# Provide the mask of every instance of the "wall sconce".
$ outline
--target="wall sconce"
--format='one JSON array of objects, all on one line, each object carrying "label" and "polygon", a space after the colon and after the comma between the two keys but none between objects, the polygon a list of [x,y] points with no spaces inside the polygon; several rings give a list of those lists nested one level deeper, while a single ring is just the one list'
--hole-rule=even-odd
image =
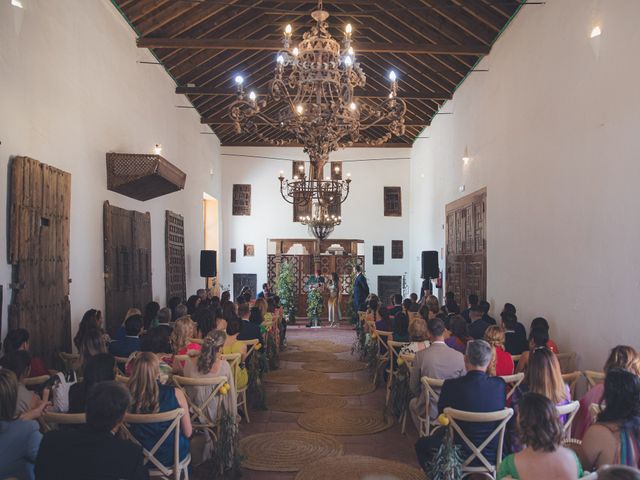
[{"label": "wall sconce", "polygon": [[594,26],[590,34],[590,38],[592,39],[598,37],[602,34],[601,27],[599,26]]},{"label": "wall sconce", "polygon": [[467,165],[471,159],[468,152],[468,148],[469,147],[465,146],[464,154],[463,155],[462,160],[465,166],[466,165]]},{"label": "wall sconce", "polygon": [[155,144],[154,148],[153,149],[155,155],[161,155],[162,151],[162,145],[160,144]]}]

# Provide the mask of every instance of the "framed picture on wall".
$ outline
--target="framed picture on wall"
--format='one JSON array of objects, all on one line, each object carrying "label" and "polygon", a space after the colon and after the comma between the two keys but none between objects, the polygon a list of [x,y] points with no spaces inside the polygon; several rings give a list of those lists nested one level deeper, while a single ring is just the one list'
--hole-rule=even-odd
[{"label": "framed picture on wall", "polygon": [[383,265],[384,263],[384,246],[373,246],[372,257],[372,263],[375,265]]},{"label": "framed picture on wall", "polygon": [[235,248],[231,248],[230,251],[230,263],[236,263],[236,250]]},{"label": "framed picture on wall", "polygon": [[247,257],[253,257],[255,254],[255,249],[254,245],[250,244],[245,244],[244,247],[244,256]]}]

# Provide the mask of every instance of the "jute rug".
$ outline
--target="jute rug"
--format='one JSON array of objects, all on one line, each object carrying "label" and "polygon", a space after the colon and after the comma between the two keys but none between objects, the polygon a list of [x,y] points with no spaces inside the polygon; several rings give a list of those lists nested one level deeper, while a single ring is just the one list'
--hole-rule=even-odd
[{"label": "jute rug", "polygon": [[270,410],[293,413],[302,413],[317,408],[325,407],[329,404],[335,408],[341,408],[347,405],[347,401],[341,397],[334,397],[324,396],[296,391],[290,392],[275,392],[269,394],[267,403]]},{"label": "jute rug", "polygon": [[328,378],[324,373],[315,372],[299,369],[282,369],[269,372],[264,377],[264,381],[271,383],[297,385],[307,382],[321,382],[327,380]]},{"label": "jute rug", "polygon": [[343,454],[343,447],[341,443],[329,436],[315,433],[295,431],[283,431],[251,435],[240,440],[240,451],[243,456],[242,466],[252,470],[286,472],[298,471],[312,462],[323,459],[332,459]]},{"label": "jute rug", "polygon": [[333,480],[340,479],[359,480],[371,475],[376,476],[383,476],[401,480],[426,480],[425,474],[420,470],[402,463],[382,459],[373,457],[354,455],[348,455],[335,458],[326,458],[305,466],[296,476],[294,480]]},{"label": "jute rug", "polygon": [[375,385],[370,382],[348,379],[333,379],[325,378],[320,380],[306,381],[300,385],[299,390],[303,392],[325,395],[350,396],[367,394],[375,391]]},{"label": "jute rug", "polygon": [[337,358],[334,354],[326,352],[314,351],[297,351],[295,352],[285,352],[280,355],[280,360],[284,361],[297,362],[313,362],[322,361],[337,360]]},{"label": "jute rug", "polygon": [[328,373],[340,373],[353,372],[363,370],[366,368],[366,364],[362,362],[347,360],[334,360],[330,361],[326,361],[302,364],[303,369],[312,371]]},{"label": "jute rug", "polygon": [[[312,410],[301,414],[298,418],[298,424],[303,428],[307,430],[319,433],[334,435],[367,435],[377,433],[385,430],[389,428],[393,425],[393,418],[389,415],[385,416],[380,409],[375,409],[359,407],[346,407],[338,409],[331,407],[325,407]],[[354,478],[346,476],[340,478]]]},{"label": "jute rug", "polygon": [[323,340],[311,340],[307,341],[301,341],[293,345],[299,350],[304,351],[320,351],[332,353],[340,353],[347,352],[351,351],[351,346],[347,345],[339,344],[331,341]]}]

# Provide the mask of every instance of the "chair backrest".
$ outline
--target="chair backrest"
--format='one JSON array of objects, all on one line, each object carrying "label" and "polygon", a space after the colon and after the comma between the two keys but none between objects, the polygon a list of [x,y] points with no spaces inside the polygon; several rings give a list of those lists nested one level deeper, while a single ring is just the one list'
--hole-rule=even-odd
[{"label": "chair backrest", "polygon": [[518,363],[520,360],[522,356],[521,354],[517,355],[511,355],[511,357],[514,363],[514,365]]},{"label": "chair backrest", "polygon": [[50,379],[50,375],[41,375],[41,376],[26,378],[23,379],[22,382],[27,387],[40,385]]},{"label": "chair backrest", "polygon": [[363,324],[366,322],[367,318],[367,313],[365,312],[359,311],[358,314],[358,318],[361,324]]},{"label": "chair backrest", "polygon": [[125,376],[117,374],[116,377],[116,381],[118,381],[125,384],[128,384],[129,380],[130,377]]},{"label": "chair backrest", "polygon": [[[223,385],[227,382],[227,378],[223,376],[215,377],[205,377],[195,378],[173,375],[172,379],[177,388],[183,391],[190,407],[191,421],[194,428],[211,428],[216,425],[217,419],[210,418],[208,411],[208,406],[214,399],[219,392]],[[188,393],[184,387],[211,387],[210,393],[202,403],[198,404]]]},{"label": "chair backrest", "polygon": [[444,382],[444,380],[423,376],[421,380],[422,387],[425,394],[425,418],[428,423],[430,420],[430,404],[433,402],[437,404],[439,398],[439,394],[433,389],[437,388],[440,389]]},{"label": "chair backrest", "polygon": [[74,370],[74,364],[80,359],[80,355],[75,353],[59,352],[59,356],[63,363],[65,370],[69,372]]},{"label": "chair backrest", "polygon": [[579,370],[575,372],[567,373],[562,375],[563,380],[570,388],[571,397],[572,399],[576,398],[576,387],[579,380],[583,375]]},{"label": "chair backrest", "polygon": [[577,356],[576,352],[566,352],[564,353],[558,353],[557,358],[560,365],[561,371],[563,373],[568,373],[576,371],[576,360]]},{"label": "chair backrest", "polygon": [[579,401],[573,401],[565,405],[560,406],[556,406],[558,416],[568,415],[568,416],[563,426],[563,430],[566,435],[570,434],[571,428],[572,423],[577,413],[580,406]]},{"label": "chair backrest", "polygon": [[522,373],[517,373],[512,375],[500,376],[510,388],[507,394],[507,399],[511,398],[515,390],[522,382],[524,378],[524,373],[520,372]]},{"label": "chair backrest", "polygon": [[[179,446],[180,434],[180,421],[185,412],[181,407],[177,409],[161,413],[147,414],[126,414],[124,419],[123,432],[132,442],[142,446],[144,459],[143,462],[146,466],[149,463],[166,477],[173,475],[177,478],[179,478],[175,473],[180,471],[180,450]],[[140,424],[160,423],[163,422],[171,422],[168,426],[154,446],[149,451],[141,445],[141,444],[129,430],[127,425]],[[155,458],[155,454],[164,442],[174,432],[174,464],[169,467],[165,466]]]},{"label": "chair backrest", "polygon": [[605,372],[586,370],[584,374],[590,386],[592,387],[599,383],[603,382],[605,378]]},{"label": "chair backrest", "polygon": [[589,413],[592,420],[592,423],[596,423],[598,415],[601,413],[602,409],[601,405],[597,403],[593,403],[589,405]]},{"label": "chair backrest", "polygon": [[114,356],[115,360],[119,367],[122,366],[124,369],[124,367],[128,361],[129,358],[127,357],[122,357]]},{"label": "chair backrest", "polygon": [[247,348],[247,353],[246,357],[248,358],[251,355],[259,341],[258,339],[252,339],[250,340],[239,340],[239,342],[243,343]]},{"label": "chair backrest", "polygon": [[[496,459],[501,459],[503,450],[505,428],[513,413],[512,408],[506,408],[499,411],[477,413],[479,412],[468,412],[445,407],[444,413],[450,420],[449,426],[457,433],[471,453],[467,459],[463,462],[463,470],[471,464],[476,459],[482,463],[484,470],[493,475],[496,471],[496,465],[492,464],[484,455],[484,451],[494,438],[498,436],[498,446],[496,454]],[[488,423],[498,422],[492,433],[487,436],[480,445],[475,445],[465,434],[458,422],[460,421],[471,423]]]},{"label": "chair backrest", "polygon": [[234,375],[234,382],[236,386],[238,383],[238,377],[240,368],[239,368],[241,360],[241,353],[234,353],[230,354],[222,354],[222,358],[228,362]]},{"label": "chair backrest", "polygon": [[[383,331],[379,330],[375,330],[376,338],[379,347],[378,351],[379,356],[390,356],[388,343],[392,338],[392,332]],[[384,354],[382,353],[384,350]]]},{"label": "chair backrest", "polygon": [[86,423],[86,417],[85,413],[67,413],[47,412],[41,416],[41,423],[44,431],[50,431],[54,429],[54,425],[81,425]]},{"label": "chair backrest", "polygon": [[392,340],[388,340],[387,343],[390,354],[390,366],[391,372],[394,372],[396,368],[396,361],[399,357],[400,349],[405,346],[409,345],[409,342],[397,342]]},{"label": "chair backrest", "polygon": [[412,367],[415,361],[415,354],[405,353],[407,354],[400,354],[399,357],[405,361],[408,367]]}]

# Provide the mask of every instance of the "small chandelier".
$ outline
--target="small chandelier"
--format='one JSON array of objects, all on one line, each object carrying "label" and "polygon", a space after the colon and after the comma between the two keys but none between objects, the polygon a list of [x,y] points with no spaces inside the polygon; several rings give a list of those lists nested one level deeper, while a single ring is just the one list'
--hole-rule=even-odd
[{"label": "small chandelier", "polygon": [[300,216],[299,220],[302,225],[308,226],[309,233],[319,240],[325,240],[333,231],[335,227],[341,224],[341,216],[330,215],[326,206],[316,203],[315,206],[315,213],[311,216]]},{"label": "small chandelier", "polygon": [[346,180],[340,180],[327,177],[323,180],[306,177],[304,166],[300,164],[298,172],[291,180],[285,179],[284,172],[280,171],[278,179],[280,182],[280,192],[283,199],[289,203],[304,206],[313,201],[323,208],[344,203],[349,196],[351,179],[351,175],[347,174]]},{"label": "small chandelier", "polygon": [[[403,135],[405,130],[404,119],[407,104],[397,96],[397,77],[394,71],[389,74],[390,85],[388,94],[378,105],[357,98],[354,89],[364,87],[366,78],[351,44],[352,25],[346,25],[342,45],[330,35],[327,20],[330,14],[323,10],[321,0],[317,8],[311,15],[315,23],[296,46],[292,41],[292,27],[288,24],[284,30],[283,49],[277,53],[274,77],[269,83],[267,95],[260,95],[253,90],[246,94],[243,86],[245,79],[240,75],[236,76],[237,98],[230,106],[229,114],[237,133],[250,133],[266,143],[276,146],[301,143],[311,162],[310,179],[302,181],[306,185],[285,190],[295,192],[298,187],[305,192],[313,191],[312,198],[324,195],[319,191],[327,185],[323,183],[323,169],[329,158],[330,153],[358,142],[374,146],[382,145],[394,136]],[[301,196],[307,204],[310,198],[305,194]],[[293,203],[298,203],[297,197],[293,197]]]}]

